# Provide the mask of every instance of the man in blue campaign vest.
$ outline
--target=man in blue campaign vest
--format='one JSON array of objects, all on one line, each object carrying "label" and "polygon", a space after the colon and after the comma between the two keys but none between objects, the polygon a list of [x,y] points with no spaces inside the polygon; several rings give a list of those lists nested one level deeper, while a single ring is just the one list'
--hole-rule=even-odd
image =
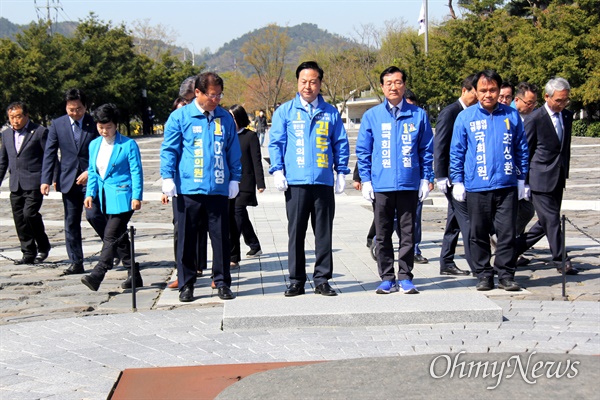
[{"label": "man in blue campaign vest", "polygon": [[[278,107],[273,116],[270,137],[269,151],[271,162],[270,172],[274,177],[275,184],[278,190],[285,191],[286,207],[288,219],[288,266],[290,277],[290,284],[284,295],[290,297],[305,294],[304,286],[307,279],[305,264],[304,242],[310,216],[312,222],[315,239],[315,267],[313,277],[315,293],[327,296],[333,296],[337,294],[327,281],[332,278],[333,264],[332,255],[332,232],[335,207],[334,192],[338,194],[343,192],[345,185],[345,175],[350,172],[348,167],[349,149],[348,138],[339,113],[335,107],[325,102],[320,93],[323,71],[316,62],[311,61],[300,64],[295,72],[298,82],[298,93],[295,98]],[[334,178],[333,170],[338,173]]]},{"label": "man in blue campaign vest", "polygon": [[195,101],[174,111],[170,116],[165,127],[164,139],[161,149],[161,176],[163,180],[163,193],[174,198],[177,203],[178,238],[177,261],[179,292],[179,300],[183,302],[193,301],[193,291],[196,278],[196,253],[197,231],[207,228],[199,225],[208,220],[208,229],[213,250],[213,279],[220,298],[226,300],[235,298],[231,290],[229,230],[228,225],[228,198],[235,198],[239,191],[239,184],[241,177],[241,153],[235,124],[232,116],[218,104],[223,96],[223,81],[216,73],[206,72],[198,76],[195,83]]},{"label": "man in blue campaign vest", "polygon": [[[450,151],[450,177],[453,184],[453,197],[460,202],[466,201],[470,223],[470,254],[479,280],[476,290],[490,290],[494,288],[493,274],[495,268],[499,279],[498,287],[510,291],[517,291],[521,288],[514,280],[516,253],[515,255],[516,231],[517,201],[525,197],[525,179],[528,169],[528,145],[522,122],[518,112],[509,106],[499,103],[500,90],[502,78],[493,70],[485,70],[475,75],[478,103],[461,112],[455,122]],[[490,265],[491,252],[489,235],[494,227],[497,239],[494,268]]]},{"label": "man in blue campaign vest", "polygon": [[386,99],[383,103],[367,111],[363,116],[356,146],[359,173],[362,181],[362,192],[365,199],[374,203],[378,271],[382,281],[376,291],[379,295],[399,291],[394,269],[394,253],[392,239],[394,228],[394,219],[397,214],[400,236],[400,241],[398,277],[401,290],[406,294],[419,293],[412,282],[414,259],[413,230],[417,204],[428,196],[430,179],[433,175],[433,133],[425,111],[403,100],[407,73],[392,65],[380,74],[380,83]]}]

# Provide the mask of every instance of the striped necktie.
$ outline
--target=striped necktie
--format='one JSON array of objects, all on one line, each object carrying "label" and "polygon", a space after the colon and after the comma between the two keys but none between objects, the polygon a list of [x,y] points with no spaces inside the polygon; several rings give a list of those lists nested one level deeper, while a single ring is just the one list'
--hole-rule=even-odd
[{"label": "striped necktie", "polygon": [[399,118],[398,117],[399,108],[396,106],[395,105],[392,109],[392,115],[394,118],[395,119]]}]

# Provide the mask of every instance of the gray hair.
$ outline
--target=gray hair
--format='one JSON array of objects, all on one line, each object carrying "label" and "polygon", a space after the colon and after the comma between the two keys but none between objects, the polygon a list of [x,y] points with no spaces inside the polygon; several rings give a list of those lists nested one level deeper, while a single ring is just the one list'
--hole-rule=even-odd
[{"label": "gray hair", "polygon": [[187,98],[189,95],[194,93],[195,89],[196,76],[192,76],[187,78],[182,82],[182,83],[180,87],[179,94],[180,97]]},{"label": "gray hair", "polygon": [[567,80],[563,78],[559,77],[555,77],[547,82],[545,89],[546,94],[551,97],[553,96],[555,91],[559,91],[568,90],[570,91],[570,86]]}]

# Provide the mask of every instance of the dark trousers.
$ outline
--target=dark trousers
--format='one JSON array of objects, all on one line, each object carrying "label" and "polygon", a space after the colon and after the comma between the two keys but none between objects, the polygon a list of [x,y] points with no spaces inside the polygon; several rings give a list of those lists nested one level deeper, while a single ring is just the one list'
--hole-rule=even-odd
[{"label": "dark trousers", "polygon": [[178,240],[177,254],[178,282],[180,291],[185,284],[195,284],[197,273],[196,260],[198,236],[198,230],[208,230],[210,236],[213,253],[213,263],[212,267],[213,279],[217,287],[231,286],[230,262],[229,222],[228,211],[228,200],[226,196],[214,195],[180,195],[173,199],[177,204]]},{"label": "dark trousers", "polygon": [[38,252],[46,252],[50,250],[50,245],[48,237],[45,232],[45,228],[42,217],[39,211],[42,205],[43,200],[43,196],[39,190],[33,190],[27,191],[20,189],[16,192],[10,192],[10,198],[11,206],[16,230],[21,246],[21,250],[25,258],[32,258],[36,256]]},{"label": "dark trousers", "polygon": [[470,222],[466,202],[459,202],[454,199],[452,195],[452,188],[448,188],[448,192],[446,196],[448,203],[447,219],[445,228],[440,256],[440,270],[456,267],[454,260],[455,253],[459,235],[462,234],[465,254],[465,257],[473,274],[477,273],[471,260],[470,247]]},{"label": "dark trousers", "polygon": [[[83,256],[81,226],[81,218],[83,207],[83,203],[85,196],[86,186],[77,185],[73,185],[70,191],[62,194],[65,222],[64,222],[67,253],[71,262],[77,265],[83,264]],[[85,209],[86,217],[87,220],[101,239],[103,239],[106,225],[106,216],[101,212],[98,196],[95,196],[91,209]]]},{"label": "dark trousers", "polygon": [[[500,279],[513,279],[515,271],[515,259],[517,199],[517,188],[507,188],[490,191],[478,192],[467,192],[466,199],[470,224],[470,252],[478,278],[486,278],[493,277],[495,269]],[[489,236],[495,226],[497,244],[493,270],[490,264],[491,250]]]},{"label": "dark trousers", "polygon": [[[207,224],[206,220],[203,220],[200,225],[204,227],[204,229],[199,230],[197,234],[197,241],[196,250],[195,265],[198,271],[207,269],[207,229],[206,231]],[[177,265],[178,233],[177,210],[177,201],[172,201],[173,209],[174,240],[174,260]],[[207,216],[204,214],[200,215],[204,218]]]},{"label": "dark trousers", "polygon": [[395,279],[394,262],[394,250],[392,240],[395,216],[397,216],[397,221],[400,244],[398,259],[398,280],[412,280],[413,276],[412,271],[414,263],[413,235],[414,223],[418,198],[418,191],[395,191],[391,192],[375,192],[375,217],[376,231],[377,261],[379,273],[382,280],[391,280]]},{"label": "dark trousers", "polygon": [[419,247],[422,239],[422,216],[423,202],[419,201],[418,200],[415,214],[414,227],[413,236],[414,250],[414,254],[421,254],[421,251]]},{"label": "dark trousers", "polygon": [[257,250],[261,249],[260,242],[254,230],[252,223],[251,223],[247,209],[247,206],[236,206],[234,211],[236,224],[238,231],[244,239],[244,243],[253,250]]},{"label": "dark trousers", "polygon": [[115,255],[120,258],[124,267],[128,269],[131,268],[131,252],[129,236],[127,233],[127,226],[134,212],[133,210],[124,213],[116,214],[110,214],[106,215],[106,224],[104,232],[103,246],[98,264],[109,270],[113,267],[113,258]]},{"label": "dark trousers", "polygon": [[235,199],[229,199],[229,227],[230,251],[230,262],[239,263],[241,259],[240,240],[240,233],[238,229],[235,217]]},{"label": "dark trousers", "polygon": [[518,201],[518,206],[516,227],[516,231],[517,237],[524,234],[527,226],[534,216],[535,214],[535,210],[532,202],[522,199]]},{"label": "dark trousers", "polygon": [[532,191],[532,202],[538,217],[538,221],[532,226],[530,230],[519,238],[517,250],[518,254],[521,254],[534,245],[543,237],[547,236],[548,241],[552,255],[553,261],[558,261],[562,259],[562,233],[560,223],[560,212],[563,194],[563,188],[559,186],[553,191],[548,193]]},{"label": "dark trousers", "polygon": [[288,267],[291,283],[303,284],[307,281],[306,268],[306,260],[304,244],[309,218],[312,222],[315,239],[315,264],[313,276],[313,281],[316,287],[332,278],[333,267],[332,246],[332,234],[335,205],[333,187],[325,185],[290,185],[285,193],[286,209],[288,221]]}]

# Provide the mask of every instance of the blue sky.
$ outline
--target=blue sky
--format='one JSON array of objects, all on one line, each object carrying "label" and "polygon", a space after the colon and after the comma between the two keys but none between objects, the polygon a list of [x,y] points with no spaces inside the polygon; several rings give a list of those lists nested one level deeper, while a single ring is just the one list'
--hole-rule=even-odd
[{"label": "blue sky", "polygon": [[[51,6],[60,4],[61,9],[58,13],[58,21],[75,21],[85,18],[92,10],[102,21],[111,21],[115,24],[123,22],[129,27],[132,21],[150,19],[150,25],[160,24],[171,29],[176,35],[175,44],[186,47],[197,53],[202,49],[208,47],[213,52],[226,43],[252,30],[261,28],[270,23],[276,23],[281,26],[291,26],[306,22],[316,24],[322,29],[348,37],[353,37],[356,30],[365,24],[372,24],[377,27],[383,27],[386,20],[404,20],[407,25],[418,28],[418,18],[422,0],[306,0],[302,1],[288,0],[103,0],[37,0],[37,6],[44,6],[49,2]],[[38,18],[34,0],[0,0],[0,16],[18,24],[26,24]],[[428,0],[430,20],[440,21],[448,17],[447,0]],[[455,12],[459,11],[455,1]]]}]

